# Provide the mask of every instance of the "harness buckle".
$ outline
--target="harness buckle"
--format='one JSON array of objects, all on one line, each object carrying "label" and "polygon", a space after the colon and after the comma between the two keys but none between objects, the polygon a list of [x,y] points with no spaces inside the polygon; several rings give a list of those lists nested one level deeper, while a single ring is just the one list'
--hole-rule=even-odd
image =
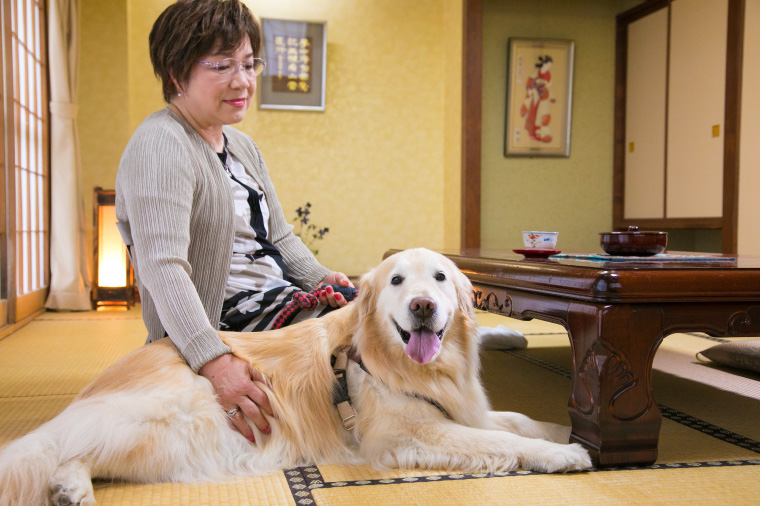
[{"label": "harness buckle", "polygon": [[333,393],[333,401],[345,430],[350,431],[355,428],[356,420],[356,412],[351,405],[346,377],[347,355],[346,349],[341,349],[337,354],[333,365],[334,373],[337,382],[335,390]]},{"label": "harness buckle", "polygon": [[336,406],[344,428],[345,430],[350,431],[354,429],[355,425],[356,412],[354,410],[349,401],[344,401],[337,404]]}]

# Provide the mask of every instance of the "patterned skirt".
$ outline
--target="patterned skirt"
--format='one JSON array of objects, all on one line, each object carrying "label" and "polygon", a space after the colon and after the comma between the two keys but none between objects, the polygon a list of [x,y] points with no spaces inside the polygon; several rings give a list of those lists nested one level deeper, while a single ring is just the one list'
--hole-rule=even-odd
[{"label": "patterned skirt", "polygon": [[313,292],[306,292],[293,285],[287,285],[274,288],[264,292],[250,290],[241,292],[225,301],[222,310],[222,315],[220,323],[220,330],[244,332],[253,332],[269,330],[279,328],[312,318],[320,317],[337,308],[320,304],[315,301],[315,296]]}]

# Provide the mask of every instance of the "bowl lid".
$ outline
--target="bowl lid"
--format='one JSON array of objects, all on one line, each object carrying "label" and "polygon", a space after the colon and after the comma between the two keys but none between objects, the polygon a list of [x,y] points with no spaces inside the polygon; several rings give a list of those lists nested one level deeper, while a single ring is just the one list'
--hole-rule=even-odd
[{"label": "bowl lid", "polygon": [[657,231],[634,231],[636,232],[628,231],[620,231],[616,232],[603,232],[599,235],[667,235],[667,232]]},{"label": "bowl lid", "polygon": [[667,235],[667,232],[659,231],[639,231],[638,226],[629,226],[627,231],[607,232],[601,232],[600,235]]}]

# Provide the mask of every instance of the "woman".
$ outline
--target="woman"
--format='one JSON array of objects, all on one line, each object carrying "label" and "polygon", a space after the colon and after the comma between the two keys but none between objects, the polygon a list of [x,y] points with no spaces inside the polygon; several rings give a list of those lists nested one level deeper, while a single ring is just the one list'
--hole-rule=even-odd
[{"label": "woman", "polygon": [[[163,95],[168,107],[149,116],[136,130],[122,156],[116,180],[116,212],[137,273],[148,343],[168,335],[193,370],[210,380],[233,426],[253,442],[253,433],[244,421],[243,414],[266,434],[271,430],[262,412],[273,415],[265,394],[253,382],[263,379],[248,363],[234,356],[217,334],[217,328],[236,330],[263,330],[271,327],[277,316],[301,289],[308,291],[324,285],[354,288],[345,275],[321,266],[285,219],[260,151],[249,137],[228,125],[242,121],[254,97],[257,76],[265,63],[257,57],[260,50],[260,29],[248,8],[238,0],[182,0],[168,7],[155,22],[149,38],[151,59],[155,73],[162,81]],[[346,305],[347,299],[330,286],[316,293],[320,302],[316,309],[299,313],[300,320]]]}]

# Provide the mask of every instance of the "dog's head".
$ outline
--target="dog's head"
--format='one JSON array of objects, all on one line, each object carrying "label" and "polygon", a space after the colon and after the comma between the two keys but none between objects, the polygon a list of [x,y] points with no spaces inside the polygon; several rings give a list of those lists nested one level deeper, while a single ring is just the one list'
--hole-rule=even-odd
[{"label": "dog's head", "polygon": [[441,352],[443,343],[452,327],[457,327],[456,332],[463,333],[462,325],[467,324],[467,329],[473,318],[471,295],[472,287],[469,281],[449,259],[432,251],[420,248],[408,250],[392,255],[361,279],[359,306],[363,317],[372,319],[384,336],[392,336],[388,345],[402,350],[410,358],[420,364],[426,364],[436,359]]}]

